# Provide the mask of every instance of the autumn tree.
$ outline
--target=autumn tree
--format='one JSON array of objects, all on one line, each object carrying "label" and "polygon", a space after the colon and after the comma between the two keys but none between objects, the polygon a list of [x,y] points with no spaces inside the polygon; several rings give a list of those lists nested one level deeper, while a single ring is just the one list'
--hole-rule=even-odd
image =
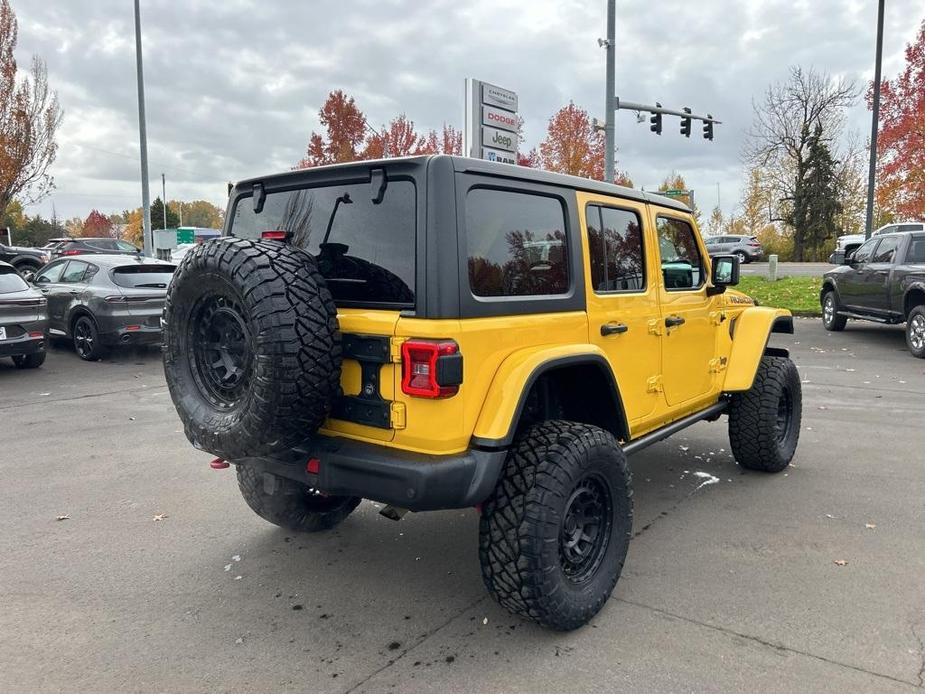
[{"label": "autumn tree", "polygon": [[34,202],[45,196],[53,187],[53,180],[47,171],[56,158],[57,148],[55,137],[62,115],[55,92],[49,89],[45,64],[39,57],[33,56],[29,72],[20,76],[14,54],[17,43],[18,24],[8,0],[0,0],[0,212],[16,197],[25,203]]},{"label": "autumn tree", "polygon": [[[665,178],[658,187],[658,191],[663,192],[678,190],[689,191],[688,186],[683,176],[677,172],[673,172]],[[691,207],[693,215],[699,228],[701,222],[701,216],[698,208],[693,203],[689,194],[685,194],[672,197],[677,200]]]},{"label": "autumn tree", "polygon": [[[878,156],[877,204],[888,218],[883,221],[918,219],[925,219],[925,20],[923,20],[915,40],[905,47],[905,68],[895,79],[882,81],[877,152]],[[872,103],[872,88],[868,94],[868,103]]]},{"label": "autumn tree", "polygon": [[224,211],[210,202],[203,200],[196,200],[189,202],[173,200],[168,203],[169,210],[178,212],[178,225],[207,228],[220,229],[223,225]]},{"label": "autumn tree", "polygon": [[417,132],[413,121],[409,119],[403,112],[380,131],[376,131],[370,135],[363,150],[358,158],[362,160],[380,159],[413,155],[423,153],[426,145],[426,138]]},{"label": "autumn tree", "polygon": [[709,236],[714,236],[722,233],[726,221],[721,208],[718,206],[713,208],[711,214],[704,227],[704,235]]},{"label": "autumn tree", "polygon": [[97,210],[93,208],[83,222],[79,235],[83,237],[96,238],[111,237],[113,229],[113,224],[108,217]]},{"label": "autumn tree", "polygon": [[305,157],[297,163],[296,168],[307,168],[329,164],[353,161],[357,159],[366,136],[367,127],[365,116],[357,106],[353,97],[349,97],[341,90],[332,91],[319,111],[319,119],[325,130],[324,134],[312,132]]},{"label": "autumn tree", "polygon": [[542,169],[600,180],[604,180],[604,167],[605,137],[603,132],[595,129],[587,112],[571,102],[551,116],[548,124],[546,138],[539,144],[539,159]]},{"label": "autumn tree", "polygon": [[440,134],[435,129],[428,132],[423,150],[424,153],[431,154],[437,154],[462,155],[462,132],[451,125],[444,123]]},{"label": "autumn tree", "polygon": [[123,239],[139,247],[143,246],[143,214],[142,209],[140,207],[130,211],[126,210],[123,214],[126,226],[123,232]]}]

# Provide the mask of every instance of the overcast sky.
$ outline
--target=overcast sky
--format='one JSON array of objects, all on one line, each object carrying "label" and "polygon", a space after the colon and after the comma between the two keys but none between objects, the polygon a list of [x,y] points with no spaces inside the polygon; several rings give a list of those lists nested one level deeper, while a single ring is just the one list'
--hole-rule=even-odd
[{"label": "overcast sky", "polygon": [[[318,128],[317,111],[329,92],[339,88],[354,96],[371,124],[380,125],[404,110],[420,129],[439,128],[444,121],[462,127],[464,77],[474,77],[518,91],[528,148],[542,140],[549,115],[570,100],[603,119],[604,52],[596,42],[605,32],[605,0],[141,0],[152,198],[160,194],[160,173],[166,172],[168,198],[204,198],[224,207],[227,181],[288,169],[303,155],[310,132]],[[640,2],[617,0],[617,95],[627,100],[708,111],[721,120],[712,143],[702,140],[697,124],[689,141],[678,134],[678,120],[666,118],[663,136],[657,137],[630,112],[620,112],[617,122],[618,163],[640,187],[653,188],[672,170],[680,171],[697,194],[698,206],[708,210],[716,204],[718,182],[724,211],[734,210],[740,192],[742,139],[751,119],[752,99],[796,63],[866,82],[872,78],[876,19],[875,0]],[[53,203],[59,217],[84,216],[94,207],[108,213],[141,205],[132,0],[11,0],[19,20],[18,60],[25,66],[31,54],[43,56],[65,112],[53,174],[58,190],[31,210],[50,216]],[[887,0],[883,75],[891,76],[902,68],[902,53],[925,14],[921,0]],[[848,126],[867,136],[870,118],[862,102],[851,112]]]}]

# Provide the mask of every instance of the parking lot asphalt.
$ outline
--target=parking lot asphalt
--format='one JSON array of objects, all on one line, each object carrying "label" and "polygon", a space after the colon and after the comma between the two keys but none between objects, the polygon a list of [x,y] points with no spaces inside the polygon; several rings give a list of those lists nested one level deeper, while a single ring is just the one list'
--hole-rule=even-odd
[{"label": "parking lot asphalt", "polygon": [[412,514],[397,523],[382,518],[368,501],[336,531],[302,536],[270,526],[251,512],[237,493],[233,470],[212,471],[207,456],[189,447],[169,399],[157,353],[125,352],[99,363],[83,363],[71,352],[55,348],[39,371],[17,371],[4,359],[0,369],[0,692],[181,692],[594,692],[625,691],[898,692],[921,690],[925,676],[925,363],[907,354],[901,328],[851,323],[843,334],[827,334],[816,319],[797,319],[795,336],[774,336],[772,343],[790,348],[804,381],[804,424],[794,465],[775,477],[742,471],[730,456],[724,420],[698,425],[633,457],[636,535],[614,596],[589,626],[572,633],[552,633],[510,615],[487,598],[479,575],[475,510]]},{"label": "parking lot asphalt", "polygon": [[[822,275],[835,267],[828,263],[800,263],[784,262],[778,264],[778,277],[803,276],[822,277]],[[741,274],[746,275],[756,275],[767,277],[769,264],[766,262],[752,262],[741,266]]]}]

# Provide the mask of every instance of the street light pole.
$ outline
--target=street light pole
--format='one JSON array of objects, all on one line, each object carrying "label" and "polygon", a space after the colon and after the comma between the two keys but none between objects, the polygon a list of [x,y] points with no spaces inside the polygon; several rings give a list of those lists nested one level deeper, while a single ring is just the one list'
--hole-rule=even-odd
[{"label": "street light pole", "polygon": [[616,114],[615,93],[615,0],[608,0],[607,7],[607,39],[603,44],[606,49],[605,126],[605,181],[613,183],[615,176],[615,118]]},{"label": "street light pole", "polygon": [[143,254],[149,257],[152,253],[152,246],[148,170],[145,104],[141,36],[139,0],[134,0],[135,37],[136,41],[136,59],[139,125],[141,172],[143,223]]},{"label": "street light pole", "polygon": [[165,175],[166,174],[162,173],[162,191],[163,213],[163,229],[168,229],[167,218],[167,209],[166,194]]},{"label": "street light pole", "polygon": [[885,0],[878,0],[878,13],[876,47],[874,89],[872,108],[872,121],[871,130],[867,203],[865,227],[865,238],[870,239],[872,232],[875,182],[876,171],[880,97],[884,12]]}]

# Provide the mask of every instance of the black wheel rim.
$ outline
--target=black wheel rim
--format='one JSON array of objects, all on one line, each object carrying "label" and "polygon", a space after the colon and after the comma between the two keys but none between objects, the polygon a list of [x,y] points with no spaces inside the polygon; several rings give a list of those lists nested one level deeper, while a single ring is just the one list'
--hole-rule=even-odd
[{"label": "black wheel rim", "polygon": [[74,342],[75,348],[81,358],[88,358],[93,352],[95,342],[95,338],[92,324],[86,319],[77,320],[74,330]]},{"label": "black wheel rim", "polygon": [[594,474],[585,477],[576,485],[566,504],[560,527],[559,552],[561,569],[568,580],[575,584],[584,583],[594,575],[604,558],[612,529],[613,503],[610,487],[601,476]]},{"label": "black wheel rim", "polygon": [[778,404],[776,422],[776,438],[779,443],[783,443],[788,439],[792,425],[792,397],[789,389],[785,389],[781,394]]},{"label": "black wheel rim", "polygon": [[252,365],[251,334],[241,304],[234,298],[220,294],[204,297],[193,312],[191,318],[190,360],[196,381],[203,393],[212,404],[220,408],[231,408],[246,394],[251,378]]}]

